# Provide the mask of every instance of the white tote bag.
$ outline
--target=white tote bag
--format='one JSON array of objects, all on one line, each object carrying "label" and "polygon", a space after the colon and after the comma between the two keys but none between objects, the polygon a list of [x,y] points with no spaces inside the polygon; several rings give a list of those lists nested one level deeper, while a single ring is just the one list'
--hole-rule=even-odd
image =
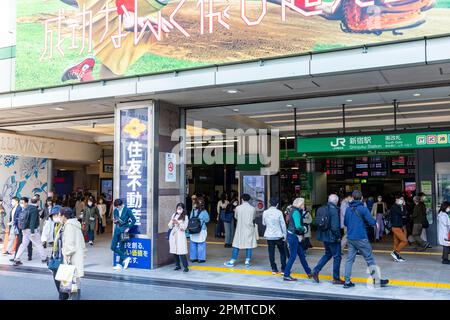
[{"label": "white tote bag", "polygon": [[72,282],[75,275],[76,269],[75,265],[61,264],[60,265],[55,276],[55,280],[62,282]]}]

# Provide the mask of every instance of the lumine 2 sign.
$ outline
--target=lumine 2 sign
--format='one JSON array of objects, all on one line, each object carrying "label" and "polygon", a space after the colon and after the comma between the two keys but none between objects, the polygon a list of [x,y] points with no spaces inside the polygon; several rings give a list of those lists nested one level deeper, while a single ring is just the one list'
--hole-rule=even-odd
[{"label": "lumine 2 sign", "polygon": [[396,133],[380,135],[364,135],[339,137],[297,138],[297,153],[339,152],[354,151],[367,151],[378,150],[401,149],[431,148],[444,147],[450,147],[450,132],[425,132],[423,133]]}]

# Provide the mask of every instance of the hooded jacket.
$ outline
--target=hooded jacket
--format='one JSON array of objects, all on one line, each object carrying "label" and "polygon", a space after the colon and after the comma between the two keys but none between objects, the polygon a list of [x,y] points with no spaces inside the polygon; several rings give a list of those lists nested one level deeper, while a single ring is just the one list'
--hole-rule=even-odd
[{"label": "hooded jacket", "polygon": [[64,226],[62,240],[62,253],[64,257],[64,263],[67,264],[75,265],[76,269],[77,277],[84,277],[84,256],[85,246],[84,237],[81,229],[81,225],[76,218],[68,219]]}]

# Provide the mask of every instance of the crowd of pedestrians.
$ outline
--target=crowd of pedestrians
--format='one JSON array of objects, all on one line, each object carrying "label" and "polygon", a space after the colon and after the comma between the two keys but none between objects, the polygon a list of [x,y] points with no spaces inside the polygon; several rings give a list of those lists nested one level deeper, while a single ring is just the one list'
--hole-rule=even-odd
[{"label": "crowd of pedestrians", "polygon": [[[402,194],[395,195],[395,201],[389,208],[382,196],[378,196],[376,201],[372,198],[365,200],[361,192],[356,190],[352,193],[346,194],[341,200],[337,194],[329,195],[327,204],[317,209],[314,222],[317,240],[323,243],[325,251],[315,267],[310,267],[306,254],[311,245],[311,227],[314,219],[305,207],[305,200],[300,197],[295,198],[292,204],[286,207],[284,211],[279,210],[279,199],[273,197],[269,201],[269,208],[263,212],[261,224],[265,227],[264,238],[267,242],[269,263],[273,274],[281,274],[284,281],[298,281],[290,274],[297,257],[308,278],[318,283],[320,272],[329,261],[333,260],[333,270],[332,283],[349,289],[354,286],[351,278],[353,265],[358,254],[364,259],[375,285],[385,287],[390,281],[382,278],[380,269],[375,262],[371,242],[381,242],[387,233],[392,233],[393,249],[390,255],[395,262],[407,262],[400,254],[406,246],[414,244],[417,251],[423,251],[431,248],[430,244],[422,238],[423,229],[428,227],[425,195],[421,192],[413,198],[414,205],[410,207],[408,199]],[[259,234],[256,222],[256,209],[251,204],[251,197],[247,194],[242,194],[239,202],[236,194],[229,197],[224,193],[213,206],[217,206],[217,214],[214,219],[216,223],[216,237],[221,237],[220,230],[224,231],[225,247],[232,247],[231,258],[223,264],[228,267],[233,267],[239,262],[239,252],[244,251],[244,267],[251,267],[252,252],[258,245]],[[174,254],[176,263],[175,270],[180,270],[182,262],[185,272],[189,271],[187,255],[192,263],[202,263],[206,261],[206,249],[207,223],[211,220],[202,195],[193,195],[190,199],[191,210],[187,211],[183,203],[179,203],[169,223],[169,233],[170,253]],[[444,202],[438,215],[438,242],[443,248],[442,263],[449,264],[450,242],[450,203]],[[341,264],[346,247],[348,251],[344,268],[344,277],[341,279]],[[279,252],[279,265],[274,257]],[[186,242],[191,239],[189,247]],[[223,223],[223,230],[219,225]]]}]

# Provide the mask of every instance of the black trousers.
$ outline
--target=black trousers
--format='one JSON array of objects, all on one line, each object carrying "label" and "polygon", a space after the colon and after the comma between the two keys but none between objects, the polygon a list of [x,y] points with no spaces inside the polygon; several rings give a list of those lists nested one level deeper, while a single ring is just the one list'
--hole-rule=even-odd
[{"label": "black trousers", "polygon": [[443,251],[442,260],[448,260],[448,257],[450,253],[450,247],[446,246],[443,246]]},{"label": "black trousers", "polygon": [[[22,230],[19,230],[18,237],[18,241],[14,257],[14,261],[16,258],[16,256],[19,248],[23,240],[23,235]],[[29,245],[27,247],[28,258],[31,259],[32,257],[32,242],[30,241]]]},{"label": "black trousers", "polygon": [[187,260],[186,255],[178,255],[174,254],[175,261],[176,265],[176,267],[180,267],[180,259],[182,264],[183,264],[184,268],[186,268],[188,267],[188,263]]},{"label": "black trousers", "polygon": [[275,240],[267,240],[268,245],[269,259],[271,265],[272,271],[276,271],[277,272],[279,271],[277,267],[277,265],[275,261],[275,247],[277,247],[280,254],[281,267],[281,271],[284,272],[286,265],[287,254],[286,253],[286,248],[285,243],[282,238],[281,239]]},{"label": "black trousers", "polygon": [[57,281],[55,278],[57,272],[56,270],[52,270],[54,281],[56,288],[59,294],[59,300],[67,300],[69,298],[69,294],[68,293],[64,293],[60,291],[60,281]]}]

